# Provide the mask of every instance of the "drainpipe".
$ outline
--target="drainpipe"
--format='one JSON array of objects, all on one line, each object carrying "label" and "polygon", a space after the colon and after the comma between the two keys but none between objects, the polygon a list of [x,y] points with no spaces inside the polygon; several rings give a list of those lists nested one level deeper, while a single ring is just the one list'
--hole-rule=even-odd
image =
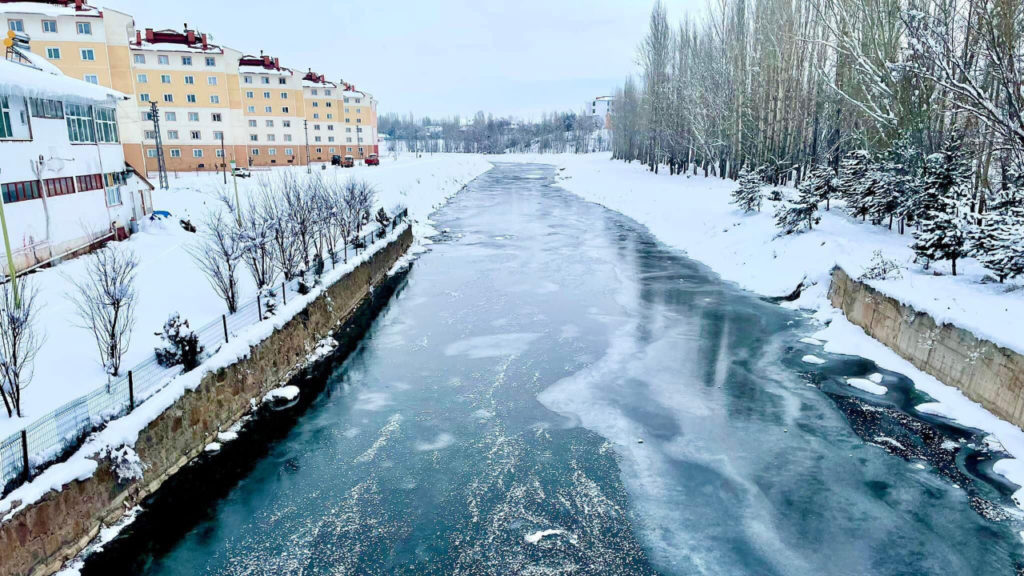
[{"label": "drainpipe", "polygon": [[2,228],[3,238],[5,246],[10,278],[14,299],[15,307],[20,309],[20,299],[17,287],[17,282],[16,269],[14,261],[7,228],[5,215],[3,207],[5,202],[0,194],[0,228]]},{"label": "drainpipe", "polygon": [[37,185],[40,191],[40,196],[44,211],[46,236],[45,238],[51,258],[53,256],[52,233],[52,226],[50,214],[48,207],[48,198],[47,191],[42,178],[45,164],[45,160],[43,155],[39,155],[38,161],[33,164],[33,171],[36,176]]}]

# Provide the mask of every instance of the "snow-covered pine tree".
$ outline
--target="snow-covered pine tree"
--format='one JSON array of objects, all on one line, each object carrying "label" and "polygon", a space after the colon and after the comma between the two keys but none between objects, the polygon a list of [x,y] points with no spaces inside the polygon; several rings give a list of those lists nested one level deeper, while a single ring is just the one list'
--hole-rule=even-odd
[{"label": "snow-covered pine tree", "polygon": [[1018,209],[1010,212],[988,213],[979,216],[978,225],[972,228],[970,235],[971,253],[1002,282],[1008,279],[1024,274],[1024,210]]},{"label": "snow-covered pine tree", "polygon": [[916,219],[925,219],[930,212],[946,210],[940,199],[947,198],[957,202],[968,196],[972,185],[972,172],[970,162],[957,131],[953,131],[946,139],[941,150],[928,156],[924,162],[920,193],[908,203],[908,213]]},{"label": "snow-covered pine tree", "polygon": [[869,211],[870,202],[869,197],[873,191],[871,184],[871,177],[872,160],[870,154],[867,150],[854,150],[847,153],[841,161],[837,179],[840,197],[845,201],[847,212],[853,216],[865,218]]},{"label": "snow-covered pine tree", "polygon": [[820,199],[816,190],[810,184],[812,179],[807,179],[798,188],[798,196],[795,202],[780,205],[775,214],[776,223],[785,235],[801,231],[805,226],[808,231],[812,229],[814,224],[820,221],[817,212]]},{"label": "snow-covered pine tree", "polygon": [[199,357],[205,349],[200,343],[198,334],[190,326],[188,321],[181,319],[179,313],[174,313],[169,317],[164,326],[162,332],[156,334],[161,337],[162,346],[155,349],[156,358],[159,365],[166,367],[178,365],[183,365],[185,371],[193,370],[199,363]]},{"label": "snow-covered pine tree", "polygon": [[764,195],[762,191],[762,182],[759,170],[750,170],[744,166],[739,175],[738,187],[732,194],[732,203],[736,205],[746,213],[760,211]]},{"label": "snow-covered pine tree", "polygon": [[830,210],[830,200],[839,196],[838,182],[835,174],[828,166],[822,165],[815,165],[810,171],[801,186],[806,186],[810,194],[812,194],[817,198],[819,202],[825,202],[826,206],[826,210]]},{"label": "snow-covered pine tree", "polygon": [[957,261],[968,254],[968,237],[970,226],[968,218],[968,208],[965,201],[942,197],[938,200],[940,207],[926,213],[919,229],[914,233],[915,241],[911,247],[918,256],[926,260],[926,266],[933,261],[949,260],[951,264],[952,274],[957,275]]},{"label": "snow-covered pine tree", "polygon": [[869,197],[868,213],[872,222],[876,224],[886,224],[892,230],[894,222],[898,221],[900,234],[904,232],[904,224],[911,201],[920,193],[920,181],[917,175],[921,163],[920,154],[909,138],[905,137],[894,141],[881,160],[871,171],[869,178],[875,185],[875,193]]}]

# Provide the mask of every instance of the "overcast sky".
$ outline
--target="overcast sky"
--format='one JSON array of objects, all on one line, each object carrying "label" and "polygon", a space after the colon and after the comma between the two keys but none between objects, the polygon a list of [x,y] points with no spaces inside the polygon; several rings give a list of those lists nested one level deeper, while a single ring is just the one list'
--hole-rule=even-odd
[{"label": "overcast sky", "polygon": [[[636,48],[644,34],[653,0],[523,0],[500,2],[489,0],[287,0],[177,0],[168,3],[151,0],[92,0],[93,4],[133,14],[138,28],[180,28],[185,24],[214,36],[214,41],[245,52],[258,53],[261,49],[280,58],[282,65],[304,71],[310,67],[333,80],[342,78],[377,97],[380,111],[432,115],[471,114],[479,109],[499,115],[535,117],[544,111],[578,109],[590,98],[611,92],[635,68]],[[707,0],[664,0],[673,24],[687,11],[696,16],[704,13]]]}]

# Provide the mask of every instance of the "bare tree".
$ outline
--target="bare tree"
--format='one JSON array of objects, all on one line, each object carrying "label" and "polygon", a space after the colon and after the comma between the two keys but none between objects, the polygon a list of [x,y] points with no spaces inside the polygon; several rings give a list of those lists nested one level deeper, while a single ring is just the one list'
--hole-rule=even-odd
[{"label": "bare tree", "polygon": [[277,274],[277,268],[274,251],[274,240],[273,221],[267,218],[254,201],[252,206],[240,213],[241,223],[239,230],[239,239],[242,244],[244,262],[259,290],[271,286],[275,281]]},{"label": "bare tree", "polygon": [[230,313],[236,313],[238,304],[238,283],[237,270],[243,257],[245,245],[240,239],[237,229],[232,221],[226,218],[222,211],[211,211],[205,216],[200,243],[188,247],[188,251],[199,268],[206,276],[211,286],[219,297],[223,299]]},{"label": "bare tree", "polygon": [[135,320],[135,310],[137,303],[137,294],[135,288],[136,273],[139,262],[132,250],[107,247],[87,256],[85,278],[70,278],[76,290],[70,297],[76,308],[81,322],[80,326],[91,331],[96,341],[102,365],[110,376],[119,376],[121,359],[129,347]]},{"label": "bare tree", "polygon": [[22,416],[21,400],[23,391],[31,382],[34,360],[43,342],[41,335],[35,330],[36,304],[37,291],[33,283],[22,280],[19,285],[20,289],[16,297],[11,283],[0,284],[0,395],[9,416]]}]

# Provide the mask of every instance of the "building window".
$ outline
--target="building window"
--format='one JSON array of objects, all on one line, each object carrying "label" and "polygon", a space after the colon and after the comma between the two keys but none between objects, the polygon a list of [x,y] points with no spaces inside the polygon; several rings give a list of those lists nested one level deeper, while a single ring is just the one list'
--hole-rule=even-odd
[{"label": "building window", "polygon": [[165,111],[165,120],[171,122],[177,121],[176,120],[176,112],[172,111]]},{"label": "building window", "polygon": [[215,152],[215,156],[218,158],[223,158],[224,156],[224,150],[220,149],[216,149]]},{"label": "building window", "polygon": [[318,119],[320,118],[319,113],[314,113],[313,115],[314,119]]},{"label": "building window", "polygon": [[267,152],[269,156],[275,156],[276,154],[276,148],[269,148]]},{"label": "building window", "polygon": [[330,101],[326,101],[328,102],[325,102],[325,106],[328,107],[332,107],[332,103]]},{"label": "building window", "polygon": [[[329,113],[327,115],[327,119],[333,119],[333,114]],[[332,126],[328,129],[333,129],[333,126]]]},{"label": "building window", "polygon": [[192,66],[192,57],[190,56],[182,56],[181,59],[181,64],[184,66]]},{"label": "building window", "polygon": [[350,123],[351,121],[351,119],[349,118],[345,118],[345,122],[347,123]]},{"label": "building window", "polygon": [[167,133],[168,140],[178,140],[179,138],[179,131],[177,130],[169,130]]},{"label": "building window", "polygon": [[312,104],[314,108],[319,107],[319,102],[315,101],[314,100]]},{"label": "building window", "polygon": [[119,141],[118,132],[118,128],[116,120],[116,110],[113,108],[96,107],[95,112],[95,119],[96,133],[98,141],[102,143],[116,143]]},{"label": "building window", "polygon": [[108,206],[117,206],[122,203],[121,196],[120,188],[115,185],[106,188],[106,197]]},{"label": "building window", "polygon": [[278,79],[280,85],[286,85],[286,78],[282,78],[284,77]]},{"label": "building window", "polygon": [[331,96],[331,90],[327,89],[325,91],[325,96]]},{"label": "building window", "polygon": [[361,120],[361,118],[357,118],[356,121],[357,123],[361,123],[362,118]]},{"label": "building window", "polygon": [[319,124],[315,124],[314,126],[314,130],[319,131],[321,129],[321,125]]},{"label": "building window", "polygon": [[315,142],[321,142],[322,140],[323,139],[319,136],[315,136],[314,139]]},{"label": "building window", "polygon": [[148,83],[148,78],[147,74],[141,73],[142,74],[137,74],[137,82],[140,83]]},{"label": "building window", "polygon": [[184,78],[184,83],[187,85],[194,85],[194,76],[188,75],[187,74]]},{"label": "building window", "polygon": [[197,103],[197,96],[194,94],[187,94],[186,97],[186,101],[189,103]]},{"label": "building window", "polygon": [[148,111],[142,111],[140,114],[142,121],[147,122],[151,122],[153,118],[152,112]]},{"label": "building window", "polygon": [[261,83],[264,84],[269,84],[269,78],[270,77],[264,76],[262,77],[261,78]]},{"label": "building window", "polygon": [[243,79],[245,84],[252,84],[252,77],[250,76],[244,76]]},{"label": "building window", "polygon": [[84,105],[67,103],[65,106],[65,115],[69,136],[69,140],[73,143],[95,142],[94,124],[92,111],[92,107]]},{"label": "building window", "polygon": [[286,128],[290,128],[291,126],[291,121],[289,120],[283,120],[282,122],[282,126]]},{"label": "building window", "polygon": [[258,140],[258,135],[254,134],[251,134],[250,137],[250,141],[255,142],[259,141]]},{"label": "building window", "polygon": [[0,139],[12,139],[15,137],[11,119],[11,112],[12,112],[8,96],[0,96]]},{"label": "building window", "polygon": [[53,119],[64,119],[63,105],[60,101],[54,100],[34,98],[30,100],[31,115],[35,117]]},{"label": "building window", "polygon": [[328,131],[333,131],[334,129],[334,128],[333,124],[330,124],[326,126]]},{"label": "building window", "polygon": [[255,128],[256,126],[257,128],[257,120],[253,119],[250,119],[248,122],[249,127]]},{"label": "building window", "polygon": [[321,154],[323,150],[319,147],[318,146],[315,150],[317,154]]},{"label": "building window", "polygon": [[198,122],[199,120],[199,113],[197,112],[188,112],[188,121],[193,122]]},{"label": "building window", "polygon": [[254,92],[252,91],[246,91],[246,98],[252,99],[253,97],[254,99]]},{"label": "building window", "polygon": [[208,81],[208,85],[212,86],[216,86],[218,83],[218,78],[215,76],[208,76],[207,81]]},{"label": "building window", "polygon": [[329,148],[329,153],[334,154],[336,149],[334,147],[330,147],[332,148]]},{"label": "building window", "polygon": [[286,106],[281,108],[282,113],[288,114],[290,112],[289,107]]},{"label": "building window", "polygon": [[213,134],[214,139],[218,141],[223,141],[224,139],[224,132],[222,131],[214,131]]},{"label": "building window", "polygon": [[222,114],[220,113],[211,113],[211,120],[214,122],[221,122],[222,120]]},{"label": "building window", "polygon": [[134,63],[139,64],[144,64],[146,63],[146,59],[145,55],[141,54],[136,54],[132,57],[134,58]]},{"label": "building window", "polygon": [[201,133],[200,131],[192,130],[194,131],[190,131],[190,136],[192,140],[200,140],[201,138]]},{"label": "building window", "polygon": [[285,152],[285,155],[289,155],[289,156],[293,155],[294,152],[292,148],[286,148],[284,152]]},{"label": "building window", "polygon": [[61,58],[61,53],[60,48],[53,47],[49,47],[45,49],[47,58],[53,60],[57,60]]},{"label": "building window", "polygon": [[170,150],[169,148],[169,153],[170,157],[175,158],[180,158],[181,156],[181,150],[178,148],[171,148]]},{"label": "building window", "polygon": [[59,177],[43,180],[43,184],[45,188],[47,196],[50,197],[71,194],[75,192],[73,177]]},{"label": "building window", "polygon": [[220,104],[219,95],[211,95],[210,98],[210,102],[213,104]]},{"label": "building window", "polygon": [[209,67],[213,67],[216,66],[216,62],[215,57],[206,57],[205,60],[205,65]]},{"label": "building window", "polygon": [[335,140],[336,139],[332,136],[331,136],[329,137],[328,138],[328,142],[334,142]]},{"label": "building window", "polygon": [[284,91],[283,90],[280,94],[282,99],[288,99],[288,93]]},{"label": "building window", "polygon": [[16,32],[24,32],[24,25],[23,20],[17,19],[9,19],[8,24],[9,30]]},{"label": "building window", "polygon": [[80,192],[95,190],[103,188],[103,179],[101,174],[92,174],[90,175],[82,175],[76,177],[76,181],[77,187]]},{"label": "building window", "polygon": [[146,154],[148,158],[156,158],[157,156],[157,151],[154,149],[146,149]]},{"label": "building window", "polygon": [[194,158],[202,158],[203,156],[203,150],[201,149],[193,149],[192,152]]},{"label": "building window", "polygon": [[37,180],[9,183],[0,185],[0,190],[2,190],[3,202],[8,203],[37,199],[40,198],[38,182]]},{"label": "building window", "polygon": [[139,98],[141,102],[150,102],[150,95],[147,93],[139,93]]},{"label": "building window", "polygon": [[77,30],[78,34],[83,35],[91,35],[92,33],[91,23],[87,22],[77,22]]},{"label": "building window", "polygon": [[290,134],[285,134],[284,137],[284,141],[287,142],[291,142],[292,140],[292,135]]},{"label": "building window", "polygon": [[42,20],[42,28],[44,33],[57,33],[57,20]]},{"label": "building window", "polygon": [[266,99],[270,99],[271,97],[271,92],[267,91],[266,90],[263,94],[263,97]]},{"label": "building window", "polygon": [[247,107],[247,111],[250,113],[255,113],[255,107],[251,105]]},{"label": "building window", "polygon": [[152,130],[148,130],[144,131],[144,138],[150,140],[155,140],[156,138],[156,132]]},{"label": "building window", "polygon": [[274,120],[270,119],[269,119],[265,121],[265,126],[268,127],[274,127]]},{"label": "building window", "polygon": [[269,134],[266,136],[266,140],[270,142],[272,142],[276,140],[275,135],[273,134]]},{"label": "building window", "polygon": [[93,49],[81,49],[80,51],[81,59],[84,61],[95,61],[95,53]]},{"label": "building window", "polygon": [[84,81],[92,84],[97,84],[98,86],[98,76],[94,74],[87,74],[83,77]]},{"label": "building window", "polygon": [[158,55],[158,64],[163,65],[169,65],[169,56],[165,55]]},{"label": "building window", "polygon": [[272,107],[270,106],[266,106],[265,109],[265,113],[269,114],[272,113]]},{"label": "building window", "polygon": [[161,83],[166,84],[170,84],[171,82],[171,76],[167,74],[163,74],[160,78],[161,78]]},{"label": "building window", "polygon": [[172,103],[173,101],[173,95],[171,94],[164,94],[163,97],[163,101],[167,103]]},{"label": "building window", "polygon": [[261,151],[257,148],[252,148],[251,150],[251,154],[254,156],[258,156],[260,152]]},{"label": "building window", "polygon": [[318,95],[318,91],[316,88],[312,88],[314,89],[311,89],[311,95],[316,96]]}]

